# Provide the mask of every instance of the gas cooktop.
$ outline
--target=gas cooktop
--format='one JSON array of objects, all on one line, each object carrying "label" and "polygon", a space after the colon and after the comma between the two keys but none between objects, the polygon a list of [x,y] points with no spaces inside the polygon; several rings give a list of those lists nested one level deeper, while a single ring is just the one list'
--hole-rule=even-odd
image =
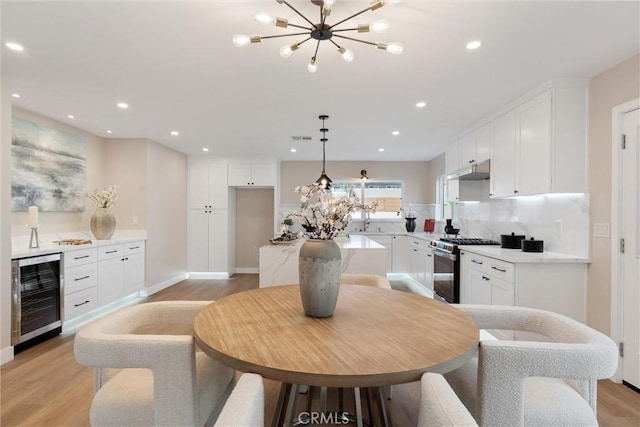
[{"label": "gas cooktop", "polygon": [[462,237],[458,238],[445,237],[437,239],[441,241],[458,245],[500,245],[500,242],[492,240],[480,238],[470,238]]}]

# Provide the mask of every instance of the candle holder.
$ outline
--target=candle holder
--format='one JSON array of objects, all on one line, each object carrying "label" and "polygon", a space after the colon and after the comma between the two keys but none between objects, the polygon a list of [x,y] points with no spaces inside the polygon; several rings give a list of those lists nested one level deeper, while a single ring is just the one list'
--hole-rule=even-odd
[{"label": "candle holder", "polygon": [[39,248],[38,226],[30,226],[31,230],[29,249],[35,248]]}]

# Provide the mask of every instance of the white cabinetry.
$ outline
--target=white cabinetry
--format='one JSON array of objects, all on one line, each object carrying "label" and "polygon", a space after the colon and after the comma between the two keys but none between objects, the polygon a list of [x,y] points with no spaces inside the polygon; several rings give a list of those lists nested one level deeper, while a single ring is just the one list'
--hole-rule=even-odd
[{"label": "white cabinetry", "polygon": [[403,235],[394,235],[392,239],[392,268],[390,271],[394,273],[406,273],[408,270],[408,257],[407,240],[407,236]]},{"label": "white cabinetry", "polygon": [[190,209],[226,209],[228,202],[227,173],[227,164],[214,163],[201,159],[190,159],[189,164],[189,205]]},{"label": "white cabinetry", "polygon": [[462,167],[482,162],[491,158],[492,128],[490,123],[466,135],[459,140],[459,149],[460,153],[459,162],[459,166]]},{"label": "white cabinetry", "polygon": [[190,158],[189,163],[189,191],[190,199],[188,217],[187,247],[188,267],[193,277],[214,278],[228,278],[233,271],[235,262],[233,243],[233,239],[235,227],[235,216],[228,212],[234,212],[235,208],[233,201],[235,192],[230,191],[228,184],[228,165],[199,158]]},{"label": "white cabinetry", "polygon": [[[574,262],[509,262],[491,257],[477,254],[466,249],[461,251],[461,303],[472,304],[512,305],[542,309],[562,314],[584,323],[586,310],[586,280],[587,264]],[[501,337],[513,337],[503,331],[495,334]],[[517,333],[516,338],[521,335]]]},{"label": "white cabinetry", "polygon": [[272,187],[276,185],[276,162],[233,162],[229,164],[228,177],[228,185],[234,187],[254,187]]},{"label": "white cabinetry", "polygon": [[70,251],[64,253],[64,322],[93,310],[98,307],[98,303],[97,286],[98,282],[97,271],[97,251],[95,248]]},{"label": "white cabinetry", "polygon": [[65,252],[64,257],[64,321],[66,322],[103,306],[120,300],[144,289],[145,279],[145,252],[144,241],[127,242]]},{"label": "white cabinetry", "polygon": [[551,87],[519,105],[493,122],[493,139],[491,173],[492,197],[498,197],[552,193],[583,193],[586,188],[586,151],[587,89],[581,86]]},{"label": "white cabinetry", "polygon": [[451,174],[460,168],[459,159],[460,155],[459,146],[459,141],[455,141],[447,145],[445,156],[445,175]]},{"label": "white cabinetry", "polygon": [[98,273],[98,304],[102,306],[117,301],[127,296],[144,289],[144,242],[133,242],[125,244],[120,244],[103,246],[98,249],[98,261],[97,265]]},{"label": "white cabinetry", "polygon": [[433,253],[426,240],[409,237],[408,240],[408,250],[409,274],[420,283],[432,291],[433,291]]}]

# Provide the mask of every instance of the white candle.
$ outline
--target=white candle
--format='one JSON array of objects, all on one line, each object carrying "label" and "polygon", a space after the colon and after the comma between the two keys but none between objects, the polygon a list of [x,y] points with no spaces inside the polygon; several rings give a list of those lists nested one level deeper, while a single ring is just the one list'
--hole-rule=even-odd
[{"label": "white candle", "polygon": [[28,209],[28,217],[29,221],[28,222],[30,227],[37,227],[38,225],[38,207],[36,206],[30,206]]}]

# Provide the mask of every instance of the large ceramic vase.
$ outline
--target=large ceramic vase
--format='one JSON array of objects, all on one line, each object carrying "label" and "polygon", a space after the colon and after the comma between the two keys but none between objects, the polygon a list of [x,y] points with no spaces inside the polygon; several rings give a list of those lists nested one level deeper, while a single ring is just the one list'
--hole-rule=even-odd
[{"label": "large ceramic vase", "polygon": [[115,231],[116,223],[114,215],[110,212],[108,208],[97,208],[90,218],[90,229],[97,240],[109,240]]},{"label": "large ceramic vase", "polygon": [[340,284],[341,258],[340,247],[332,240],[307,239],[301,247],[299,257],[299,278],[301,298],[305,314],[312,317],[322,318],[331,316],[336,308]]}]

